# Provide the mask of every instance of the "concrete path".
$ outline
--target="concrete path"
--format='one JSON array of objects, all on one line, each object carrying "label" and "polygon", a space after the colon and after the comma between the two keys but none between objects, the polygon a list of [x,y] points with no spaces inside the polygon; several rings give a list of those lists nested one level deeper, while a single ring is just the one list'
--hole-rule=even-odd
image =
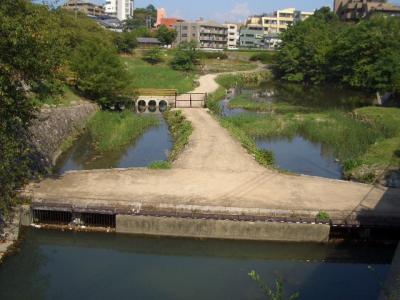
[{"label": "concrete path", "polygon": [[[87,171],[69,173],[57,179],[47,179],[31,187],[27,191],[32,197],[35,205],[45,205],[49,203],[59,205],[72,205],[78,207],[111,207],[135,210],[145,207],[155,210],[172,209],[186,211],[200,211],[245,214],[265,214],[276,215],[280,213],[292,215],[314,215],[321,211],[328,211],[332,217],[343,218],[356,212],[371,213],[378,215],[396,216],[400,214],[400,191],[360,184],[305,176],[286,175],[261,167],[242,147],[205,109],[183,109],[185,117],[193,123],[194,131],[187,147],[174,164],[171,170],[159,171],[143,169]],[[200,86],[193,92],[211,93],[218,88],[215,74],[200,77]]]}]

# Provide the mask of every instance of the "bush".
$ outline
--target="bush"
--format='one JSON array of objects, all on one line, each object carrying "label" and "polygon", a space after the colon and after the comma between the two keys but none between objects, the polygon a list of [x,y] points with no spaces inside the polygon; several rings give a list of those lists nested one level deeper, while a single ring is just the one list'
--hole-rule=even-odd
[{"label": "bush", "polygon": [[163,62],[162,51],[158,48],[152,48],[152,49],[147,51],[143,57],[143,60],[151,64],[157,64]]}]

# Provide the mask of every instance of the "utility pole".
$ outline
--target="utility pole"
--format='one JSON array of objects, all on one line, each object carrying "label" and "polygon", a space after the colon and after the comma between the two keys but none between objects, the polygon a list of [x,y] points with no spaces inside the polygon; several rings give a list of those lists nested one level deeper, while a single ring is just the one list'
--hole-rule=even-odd
[{"label": "utility pole", "polygon": [[78,2],[77,4],[78,0],[75,0],[75,21],[77,21],[78,9],[78,4],[77,6]]}]

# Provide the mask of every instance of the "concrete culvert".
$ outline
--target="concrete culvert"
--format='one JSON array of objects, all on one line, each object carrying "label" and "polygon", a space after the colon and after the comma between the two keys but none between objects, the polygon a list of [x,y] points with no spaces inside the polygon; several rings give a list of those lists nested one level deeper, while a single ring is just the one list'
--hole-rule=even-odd
[{"label": "concrete culvert", "polygon": [[157,108],[157,102],[154,100],[150,100],[148,103],[148,110],[152,113],[156,112]]},{"label": "concrete culvert", "polygon": [[159,103],[159,109],[161,113],[162,111],[162,113],[167,111],[168,107],[168,103],[164,100],[161,100]]},{"label": "concrete culvert", "polygon": [[142,100],[140,100],[139,102],[138,100],[137,108],[138,112],[143,113],[146,111],[147,106],[146,101]]}]

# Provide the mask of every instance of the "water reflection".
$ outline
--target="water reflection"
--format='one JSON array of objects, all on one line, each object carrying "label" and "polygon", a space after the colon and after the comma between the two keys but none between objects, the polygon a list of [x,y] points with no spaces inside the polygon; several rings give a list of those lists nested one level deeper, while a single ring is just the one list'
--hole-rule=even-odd
[{"label": "water reflection", "polygon": [[[351,300],[356,299],[371,300],[377,298],[380,286],[379,282],[384,280],[388,272],[390,261],[396,246],[387,247],[366,245],[336,245],[219,241],[156,238],[152,239],[121,235],[107,234],[93,234],[28,230],[27,237],[17,255],[8,258],[0,268],[0,299],[105,299],[118,297],[118,299],[223,299],[242,300],[265,299],[258,288],[246,274],[252,270],[257,270],[268,283],[272,284],[277,276],[285,279],[285,289],[289,292],[300,291],[301,299],[312,300]],[[368,268],[370,264],[377,270],[373,274]]]},{"label": "water reflection", "polygon": [[73,147],[64,153],[59,159],[54,170],[56,174],[62,174],[68,171],[116,168],[146,167],[151,163],[157,161],[167,160],[170,151],[173,145],[168,126],[160,114],[160,125],[151,128],[126,148],[110,152],[103,154],[99,154],[93,147],[89,133],[85,133],[74,143]]}]

